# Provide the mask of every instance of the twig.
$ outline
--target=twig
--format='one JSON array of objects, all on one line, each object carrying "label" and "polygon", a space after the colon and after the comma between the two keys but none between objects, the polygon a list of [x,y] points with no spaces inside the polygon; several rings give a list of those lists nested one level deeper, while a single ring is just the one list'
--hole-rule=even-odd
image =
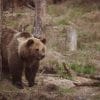
[{"label": "twig", "polygon": [[32,10],[34,10],[36,9],[29,4],[26,4],[25,7],[27,7]]},{"label": "twig", "polygon": [[21,23],[18,28],[19,31],[22,32],[26,30],[26,28],[30,25],[28,24],[24,25],[24,27]]},{"label": "twig", "polygon": [[68,68],[64,62],[62,63],[64,68],[68,75],[72,77],[73,75],[72,70]]}]

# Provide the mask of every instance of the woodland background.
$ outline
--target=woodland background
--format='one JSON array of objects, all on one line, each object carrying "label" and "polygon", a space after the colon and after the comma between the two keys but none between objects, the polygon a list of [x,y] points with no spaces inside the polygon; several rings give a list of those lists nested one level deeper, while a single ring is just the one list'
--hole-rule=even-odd
[{"label": "woodland background", "polygon": [[[4,80],[0,82],[0,100],[100,100],[100,0],[40,0],[39,8],[40,12],[41,13],[37,15],[41,17],[42,24],[40,25],[41,31],[40,29],[41,35],[42,35],[46,37],[47,41],[47,55],[43,61],[41,61],[41,65],[37,77],[37,81],[38,85],[30,89],[26,86],[26,88],[25,89],[21,91],[12,86],[10,82],[8,80]],[[35,25],[34,25],[36,18],[35,20],[36,9],[35,0],[3,0],[2,7],[3,12],[0,13],[2,14],[1,19],[2,27],[9,27],[16,30],[23,31],[27,31],[33,33],[35,29],[34,30]],[[26,82],[23,76],[24,82],[25,84]]]}]

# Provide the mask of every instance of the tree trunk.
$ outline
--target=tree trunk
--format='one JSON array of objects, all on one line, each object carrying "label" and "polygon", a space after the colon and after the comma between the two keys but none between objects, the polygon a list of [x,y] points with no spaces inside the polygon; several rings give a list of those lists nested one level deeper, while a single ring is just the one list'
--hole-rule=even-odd
[{"label": "tree trunk", "polygon": [[35,15],[34,28],[34,32],[33,33],[35,37],[39,37],[39,36],[42,32],[42,23],[40,15],[41,9],[41,5],[40,7],[41,3],[41,0],[35,0]]},{"label": "tree trunk", "polygon": [[2,4],[3,6],[2,2],[4,1],[0,0],[0,79],[1,81],[2,69],[2,61],[1,48],[1,42],[2,30],[2,22],[3,20],[2,19],[2,14],[3,10],[2,6],[3,8]]},{"label": "tree trunk", "polygon": [[43,32],[43,28],[45,24],[46,20],[45,21],[46,13],[46,0],[35,0],[35,15],[34,28],[34,32],[33,33],[35,37],[39,37],[44,34],[42,34]]},{"label": "tree trunk", "polygon": [[70,26],[69,29],[69,37],[68,35],[69,39],[69,50],[72,51],[76,51],[77,49],[77,34],[76,29],[72,26]]},{"label": "tree trunk", "polygon": [[42,27],[44,28],[46,24],[47,20],[47,16],[46,9],[47,4],[46,0],[41,0],[41,10],[40,14],[42,15],[40,15],[42,22]]}]

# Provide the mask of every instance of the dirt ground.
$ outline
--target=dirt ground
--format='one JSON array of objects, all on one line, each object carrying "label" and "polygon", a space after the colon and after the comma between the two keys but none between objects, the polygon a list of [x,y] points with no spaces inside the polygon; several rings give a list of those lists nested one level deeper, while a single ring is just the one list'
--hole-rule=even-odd
[{"label": "dirt ground", "polygon": [[100,100],[100,87],[82,86],[76,87],[73,83],[73,81],[56,77],[49,75],[45,75],[41,76],[37,76],[37,80],[36,78],[37,85],[33,86],[35,87],[30,88],[27,86],[27,82],[25,81],[24,80],[24,85],[25,85],[24,89],[21,90],[16,88],[13,86],[12,85],[10,81],[6,80],[1,81],[0,84],[0,100]]}]

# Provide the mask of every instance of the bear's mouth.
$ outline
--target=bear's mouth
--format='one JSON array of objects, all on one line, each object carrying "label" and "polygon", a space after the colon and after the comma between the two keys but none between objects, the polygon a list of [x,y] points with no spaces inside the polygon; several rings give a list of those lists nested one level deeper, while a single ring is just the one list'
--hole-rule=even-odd
[{"label": "bear's mouth", "polygon": [[46,56],[44,55],[40,55],[42,56],[38,56],[37,59],[37,60],[41,60]]},{"label": "bear's mouth", "polygon": [[23,56],[25,57],[21,56],[21,58],[22,60],[27,61],[40,60],[41,60],[46,56],[44,55],[34,55],[27,57]]}]

